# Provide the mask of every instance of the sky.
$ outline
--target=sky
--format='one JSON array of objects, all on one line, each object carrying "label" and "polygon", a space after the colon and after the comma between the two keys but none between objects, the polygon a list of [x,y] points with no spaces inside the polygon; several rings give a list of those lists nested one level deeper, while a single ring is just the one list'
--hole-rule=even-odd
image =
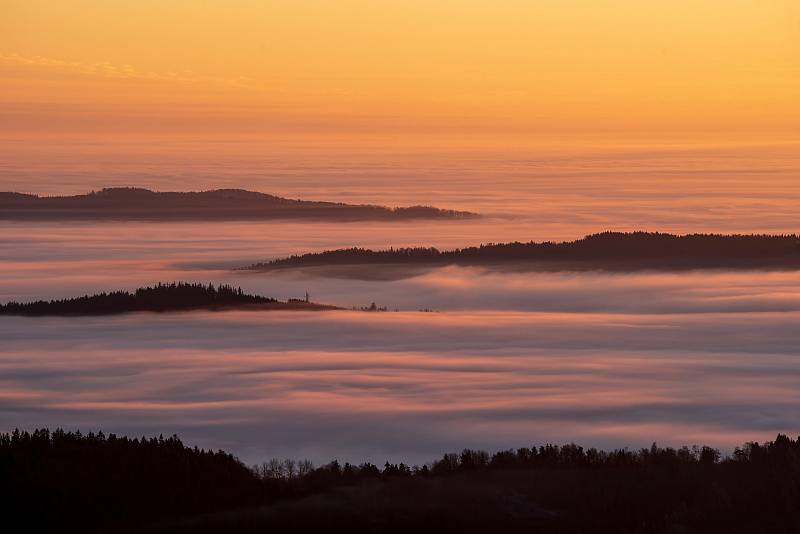
[{"label": "sky", "polygon": [[397,143],[422,142],[448,145],[530,143],[548,139],[642,140],[729,139],[751,143],[794,140],[800,128],[800,6],[794,0],[442,0],[434,2],[423,0],[175,0],[168,2],[149,0],[0,0],[0,135],[8,139],[51,135],[208,136],[289,136],[303,140],[384,139]]}]

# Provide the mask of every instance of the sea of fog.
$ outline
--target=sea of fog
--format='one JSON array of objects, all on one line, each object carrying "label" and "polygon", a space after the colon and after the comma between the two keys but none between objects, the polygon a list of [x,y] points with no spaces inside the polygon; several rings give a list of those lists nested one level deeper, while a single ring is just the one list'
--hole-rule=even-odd
[{"label": "sea of fog", "polygon": [[422,203],[488,213],[490,217],[470,221],[381,223],[239,222],[215,223],[0,223],[0,301],[64,297],[176,280],[226,283],[282,299],[310,294],[313,300],[347,307],[386,306],[390,312],[201,312],[72,318],[0,317],[0,429],[58,426],[139,435],[178,433],[188,444],[230,450],[249,463],[275,456],[307,457],[319,463],[330,459],[423,462],[464,447],[496,449],[553,441],[607,447],[708,443],[728,450],[746,440],[766,440],[779,432],[800,434],[800,272],[740,271],[535,273],[455,267],[382,273],[367,269],[354,275],[315,270],[262,273],[236,271],[232,268],[297,252],[347,246],[458,246],[510,240],[568,239],[604,229],[739,232],[796,232],[800,213],[799,152],[782,146],[753,149],[480,154],[373,151],[355,154],[278,152],[235,146],[210,151],[191,146],[18,146],[12,158],[7,143],[0,151],[0,189],[69,194],[111,185],[140,185],[162,190],[242,187],[294,197],[401,205]]}]

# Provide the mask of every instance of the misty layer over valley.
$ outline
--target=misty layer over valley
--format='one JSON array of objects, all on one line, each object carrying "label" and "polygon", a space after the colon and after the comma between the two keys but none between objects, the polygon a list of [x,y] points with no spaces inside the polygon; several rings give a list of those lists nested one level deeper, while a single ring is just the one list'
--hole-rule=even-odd
[{"label": "misty layer over valley", "polygon": [[[3,317],[0,321],[0,381],[6,394],[0,422],[4,426],[99,428],[127,435],[179,434],[187,443],[228,450],[250,463],[270,456],[305,457],[315,460],[425,462],[444,451],[469,447],[498,450],[535,439],[606,447],[704,443],[726,450],[750,439],[766,440],[799,425],[800,401],[797,391],[800,308],[799,271],[525,272],[499,271],[477,266],[446,265],[396,280],[329,278],[291,269],[258,274],[230,269],[257,250],[274,250],[276,257],[314,248],[324,250],[348,238],[381,249],[395,225],[339,226],[231,223],[193,226],[171,223],[113,223],[102,226],[20,223],[6,227],[3,255],[3,302],[45,300],[144,287],[159,279],[224,284],[283,300],[303,297],[348,308],[376,304],[399,312],[226,311],[79,317]],[[409,223],[405,231],[434,233],[438,227]]]},{"label": "misty layer over valley", "polygon": [[[800,271],[731,264],[691,270],[520,270],[470,262],[361,266],[357,277],[335,264],[255,272],[234,270],[260,262],[335,249],[381,250],[428,246],[447,251],[484,243],[570,242],[605,229],[659,231],[674,234],[797,234],[800,199],[796,152],[781,147],[767,150],[590,153],[535,156],[425,153],[404,158],[388,153],[363,154],[345,166],[339,154],[316,154],[291,167],[273,153],[230,145],[231,154],[210,156],[151,146],[142,154],[152,166],[130,166],[131,156],[92,148],[50,147],[51,159],[39,161],[36,147],[16,147],[16,157],[0,170],[4,190],[28,190],[31,172],[38,174],[37,190],[49,195],[78,194],[92,188],[138,184],[153,190],[185,190],[187,173],[194,177],[192,189],[244,189],[272,191],[286,198],[324,198],[353,205],[430,205],[485,215],[481,217],[357,221],[284,220],[150,221],[3,221],[0,236],[0,303],[47,301],[150,287],[160,281],[226,285],[282,301],[304,299],[348,308],[334,313],[240,310],[69,317],[3,316],[0,320],[0,383],[3,393],[0,426],[97,428],[133,436],[178,433],[187,444],[228,450],[248,462],[275,456],[328,460],[425,462],[445,451],[470,447],[495,451],[529,442],[573,442],[604,448],[705,443],[725,450],[749,440],[766,440],[799,427]],[[791,258],[792,236],[765,239],[787,253]],[[349,311],[374,304],[392,313]]]}]

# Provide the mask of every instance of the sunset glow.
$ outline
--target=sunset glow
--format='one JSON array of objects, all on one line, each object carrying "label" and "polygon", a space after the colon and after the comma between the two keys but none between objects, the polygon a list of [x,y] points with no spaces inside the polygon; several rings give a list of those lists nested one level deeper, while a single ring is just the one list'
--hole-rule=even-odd
[{"label": "sunset glow", "polygon": [[555,136],[626,140],[722,137],[757,142],[792,139],[800,127],[800,8],[791,0],[617,0],[600,2],[584,0],[505,1],[467,0],[380,2],[361,0],[164,2],[6,0],[0,8],[0,97],[3,135],[27,135],[33,132],[120,133],[293,135],[313,139],[320,136],[425,135],[453,145],[474,137],[520,143]]}]

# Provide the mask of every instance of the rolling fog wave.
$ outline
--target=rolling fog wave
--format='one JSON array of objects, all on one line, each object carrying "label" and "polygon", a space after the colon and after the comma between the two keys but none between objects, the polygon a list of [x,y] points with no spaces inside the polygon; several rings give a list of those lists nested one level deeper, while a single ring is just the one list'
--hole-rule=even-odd
[{"label": "rolling fog wave", "polygon": [[155,223],[62,224],[4,223],[0,229],[0,301],[60,298],[177,280],[234,284],[249,292],[286,299],[310,293],[313,300],[347,307],[377,304],[400,312],[305,312],[134,314],[110,318],[0,318],[0,429],[43,426],[102,430],[132,435],[177,433],[191,445],[226,448],[251,463],[275,456],[362,461],[429,461],[443,452],[467,447],[490,449],[569,441],[605,447],[702,443],[723,447],[800,432],[800,272],[769,271],[523,273],[452,267],[385,276],[367,272],[357,277],[315,272],[241,273],[230,269],[295,253],[354,246],[376,249],[419,245],[451,248],[490,242],[575,239],[596,231],[737,232],[797,232],[800,192],[797,146],[567,152],[468,153],[318,150],[232,143],[119,145],[66,143],[46,144],[9,143],[1,148],[0,189],[49,194],[78,193],[115,185],[175,190],[239,187],[295,198],[400,205],[427,203],[489,215],[471,221],[343,224],[297,223]]},{"label": "rolling fog wave", "polygon": [[192,444],[230,449],[249,462],[273,456],[307,456],[319,462],[330,459],[427,461],[444,451],[468,446],[495,449],[542,442],[572,440],[605,447],[702,442],[728,448],[747,439],[764,439],[800,428],[800,358],[798,354],[800,312],[668,314],[502,311],[477,310],[440,313],[400,312],[200,312],[169,314],[135,314],[105,318],[9,318],[0,322],[1,427],[63,426],[131,434],[178,433]]}]

